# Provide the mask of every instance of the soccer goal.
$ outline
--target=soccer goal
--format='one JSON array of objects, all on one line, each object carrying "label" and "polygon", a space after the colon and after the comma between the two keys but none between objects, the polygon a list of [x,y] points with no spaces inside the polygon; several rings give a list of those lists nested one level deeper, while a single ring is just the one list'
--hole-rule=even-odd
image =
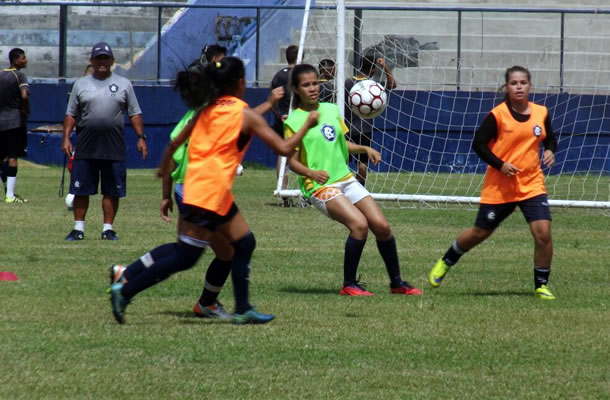
[{"label": "soccer goal", "polygon": [[[344,101],[343,79],[354,75],[362,57],[368,53],[383,58],[392,68],[398,87],[389,92],[389,103],[384,113],[374,119],[373,147],[381,151],[383,160],[379,166],[370,166],[366,186],[377,200],[388,200],[385,204],[410,207],[423,202],[427,206],[442,207],[452,203],[477,204],[486,166],[471,149],[472,136],[487,113],[503,99],[504,70],[514,65],[526,66],[532,73],[532,100],[547,106],[552,116],[552,126],[559,142],[555,166],[544,169],[551,206],[610,208],[610,9],[523,9],[400,7],[386,8],[380,7],[346,6],[340,1],[317,1],[316,6],[306,11],[300,40],[304,61],[316,65],[325,57],[337,62],[336,84],[338,105]],[[283,190],[280,177],[275,194],[285,198],[300,196],[295,175],[288,171],[288,186]]]}]

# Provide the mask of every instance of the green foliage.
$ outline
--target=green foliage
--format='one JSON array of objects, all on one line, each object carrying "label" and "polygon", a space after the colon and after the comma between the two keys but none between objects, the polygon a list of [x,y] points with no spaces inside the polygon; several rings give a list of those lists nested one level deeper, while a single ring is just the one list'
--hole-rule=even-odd
[{"label": "green foliage", "polygon": [[[511,399],[534,398],[597,399],[609,397],[608,357],[610,318],[607,256],[609,219],[598,212],[575,210],[554,210],[553,228],[555,251],[550,287],[559,300],[547,303],[533,297],[532,238],[518,211],[486,242],[462,258],[439,289],[432,290],[425,281],[428,271],[460,231],[473,223],[475,210],[383,209],[397,239],[404,277],[425,291],[420,298],[390,295],[385,270],[371,234],[359,270],[374,298],[348,298],[339,296],[346,229],[311,208],[281,208],[271,194],[275,185],[275,171],[248,169],[235,182],[236,201],[258,239],[252,264],[251,297],[258,310],[277,314],[277,319],[265,326],[239,326],[194,318],[191,309],[200,294],[204,273],[212,257],[208,252],[194,269],[176,275],[138,296],[128,308],[124,327],[114,323],[106,293],[108,267],[113,263],[129,263],[157,245],[175,240],[175,225],[163,223],[159,217],[160,185],[150,170],[129,170],[128,197],[122,200],[115,226],[120,242],[101,242],[100,196],[92,196],[84,241],[70,244],[62,239],[72,228],[72,217],[57,194],[61,169],[24,166],[19,171],[18,192],[32,201],[24,205],[1,204],[0,270],[17,273],[20,282],[0,282],[0,362],[2,373],[0,399],[190,399],[333,399],[337,398],[414,399]],[[230,281],[219,297],[230,311],[233,302]]]}]

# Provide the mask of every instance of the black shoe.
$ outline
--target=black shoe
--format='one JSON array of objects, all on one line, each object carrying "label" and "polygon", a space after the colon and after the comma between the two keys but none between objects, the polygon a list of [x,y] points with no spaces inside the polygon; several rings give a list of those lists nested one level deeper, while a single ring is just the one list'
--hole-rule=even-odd
[{"label": "black shoe", "polygon": [[68,241],[76,241],[83,240],[84,238],[84,232],[82,231],[77,230],[73,230],[66,236],[65,240]]},{"label": "black shoe", "polygon": [[110,240],[114,241],[119,240],[119,239],[114,230],[106,230],[101,233],[101,239],[104,240]]}]

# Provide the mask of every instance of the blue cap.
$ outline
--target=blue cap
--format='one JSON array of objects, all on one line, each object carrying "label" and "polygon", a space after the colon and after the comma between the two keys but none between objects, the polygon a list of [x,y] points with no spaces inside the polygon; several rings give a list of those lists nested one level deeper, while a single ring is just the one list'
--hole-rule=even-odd
[{"label": "blue cap", "polygon": [[111,47],[105,42],[99,42],[93,46],[91,53],[91,58],[95,58],[98,56],[102,55],[106,55],[112,57],[113,57],[113,55]]}]

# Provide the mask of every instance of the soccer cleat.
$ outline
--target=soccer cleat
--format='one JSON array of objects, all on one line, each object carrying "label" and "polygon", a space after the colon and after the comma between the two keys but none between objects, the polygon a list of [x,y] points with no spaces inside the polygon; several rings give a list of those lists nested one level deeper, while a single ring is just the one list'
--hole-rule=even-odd
[{"label": "soccer cleat", "polygon": [[84,238],[84,232],[82,231],[77,230],[73,230],[66,236],[65,240],[68,241],[76,241],[83,240]]},{"label": "soccer cleat", "polygon": [[414,287],[407,282],[406,281],[402,281],[397,287],[390,287],[390,290],[392,294],[401,294],[414,296],[418,296],[423,294],[423,292],[419,289]]},{"label": "soccer cleat", "polygon": [[109,240],[114,241],[119,240],[119,239],[114,230],[106,230],[101,233],[101,239],[104,240]]},{"label": "soccer cleat", "polygon": [[125,322],[123,315],[127,306],[131,302],[124,298],[121,292],[123,285],[122,283],[115,283],[110,286],[110,299],[112,308],[112,312],[115,319],[119,324],[124,324]]},{"label": "soccer cleat", "polygon": [[5,196],[5,203],[17,203],[15,204],[27,203],[30,201],[28,200],[23,198],[16,194],[13,197]]},{"label": "soccer cleat", "polygon": [[233,314],[232,319],[233,317],[233,324],[239,325],[250,324],[263,324],[267,323],[271,321],[276,317],[272,314],[264,314],[259,312],[254,309],[251,309],[246,312],[242,314]]},{"label": "soccer cleat", "polygon": [[109,272],[110,284],[111,286],[116,283],[120,283],[122,284],[126,283],[126,281],[123,275],[123,274],[126,269],[126,267],[122,265],[118,264],[114,264],[109,268]]},{"label": "soccer cleat", "polygon": [[193,306],[193,311],[195,315],[202,318],[221,319],[232,319],[231,315],[226,311],[220,302],[216,301],[212,305],[208,306],[203,306],[198,302]]},{"label": "soccer cleat", "polygon": [[435,288],[438,288],[442,282],[444,278],[450,267],[449,267],[441,257],[437,262],[432,269],[429,274],[429,284]]},{"label": "soccer cleat", "polygon": [[535,290],[535,295],[540,298],[546,300],[555,300],[556,298],[545,284]]},{"label": "soccer cleat", "polygon": [[374,296],[374,294],[366,290],[362,285],[357,282],[347,284],[343,284],[340,291],[340,295],[347,296]]}]

